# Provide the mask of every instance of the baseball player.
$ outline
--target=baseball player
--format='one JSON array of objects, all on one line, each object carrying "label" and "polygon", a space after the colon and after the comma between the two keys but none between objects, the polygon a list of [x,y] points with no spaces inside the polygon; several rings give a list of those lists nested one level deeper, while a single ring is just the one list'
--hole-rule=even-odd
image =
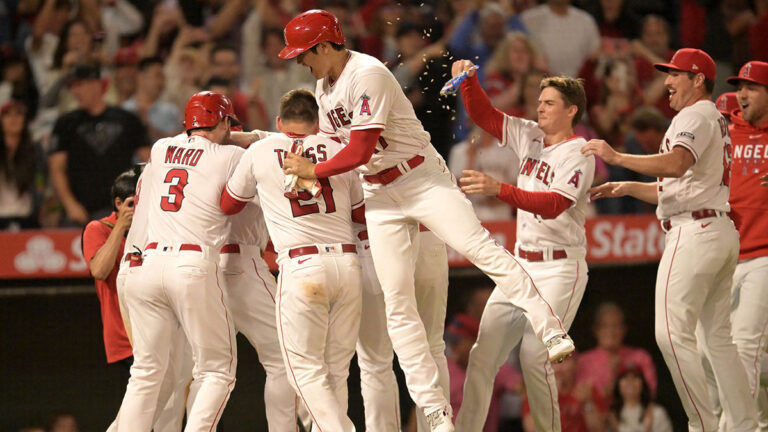
[{"label": "baseball player", "polygon": [[352,230],[352,220],[364,223],[363,197],[359,179],[351,173],[321,181],[322,188],[315,197],[303,189],[295,198],[286,198],[282,168],[286,155],[300,147],[305,155],[317,161],[326,161],[340,150],[340,145],[332,140],[316,136],[318,108],[313,94],[306,90],[294,90],[283,96],[276,125],[282,133],[260,141],[248,149],[222,194],[221,207],[228,214],[235,214],[258,193],[269,234],[277,252],[280,269],[277,299],[277,331],[290,384],[306,405],[315,428],[320,431],[354,431],[354,426],[347,416],[347,379],[350,360],[354,354],[360,320],[361,271],[356,252]]},{"label": "baseball player", "polygon": [[583,154],[600,156],[605,162],[658,178],[656,183],[621,182],[604,184],[590,190],[595,198],[629,195],[658,206],[657,215],[666,234],[665,247],[659,266],[656,283],[655,322],[656,340],[667,364],[688,417],[690,430],[716,431],[719,425],[706,389],[705,377],[697,346],[697,339],[701,340],[714,371],[728,423],[734,431],[753,431],[757,428],[755,402],[751,396],[745,370],[739,366],[738,354],[732,339],[729,315],[731,282],[739,251],[738,234],[727,214],[731,166],[731,143],[726,122],[710,99],[716,72],[715,62],[702,50],[685,48],[677,51],[669,63],[654,64],[656,68],[668,74],[665,84],[669,92],[670,107],[679,112],[672,120],[657,155],[641,156],[617,153],[603,140],[590,140],[582,149]]},{"label": "baseball player", "polygon": [[765,218],[768,207],[768,190],[759,186],[759,176],[768,172],[768,62],[752,61],[744,65],[737,76],[728,78],[729,83],[737,85],[738,108],[730,113],[732,124],[729,129],[733,147],[733,161],[729,202],[731,209],[730,215],[739,231],[740,241],[739,257],[734,274],[731,301],[731,319],[733,339],[746,370],[751,395],[757,398],[760,430],[768,432],[768,392],[765,388],[761,391],[759,382],[760,366],[766,350],[766,332],[768,328],[768,293],[765,288],[768,281],[768,223]]},{"label": "baseball player", "polygon": [[[572,132],[586,109],[586,96],[581,82],[572,78],[552,77],[541,80],[538,110],[539,123],[506,115],[492,106],[488,97],[480,86],[471,60],[459,60],[452,65],[453,77],[468,70],[469,77],[461,86],[463,102],[473,121],[514,152],[520,162],[517,186],[503,183],[479,171],[464,170],[460,183],[463,191],[468,194],[476,193],[496,197],[518,208],[515,253],[538,288],[568,329],[573,321],[587,283],[585,216],[588,204],[588,191],[594,178],[595,162],[593,157],[584,157],[579,150],[587,142]],[[520,360],[532,416],[537,430],[557,431],[561,429],[555,377],[544,346],[527,323],[516,319],[517,308],[496,287],[483,312],[478,338],[471,351],[464,390],[464,398],[457,420],[458,430],[480,431],[485,423],[496,374],[522,336]],[[524,331],[513,327],[521,323],[526,327]]]},{"label": "baseball player", "polygon": [[296,395],[288,382],[278,340],[275,315],[277,290],[275,280],[262,256],[268,240],[268,235],[262,211],[257,202],[248,202],[242,211],[230,218],[231,229],[227,238],[227,242],[220,251],[220,259],[219,263],[223,276],[221,281],[229,300],[229,308],[235,329],[243,334],[257,351],[259,360],[266,372],[264,398],[267,421],[270,431],[288,431],[296,428]]},{"label": "baseball player", "polygon": [[118,430],[151,430],[160,385],[168,364],[169,352],[174,327],[181,326],[190,344],[194,360],[193,382],[190,388],[186,431],[208,431],[215,428],[235,382],[236,355],[235,332],[226,305],[226,296],[219,284],[217,272],[219,253],[228,233],[228,220],[219,208],[221,192],[243,153],[242,148],[217,144],[228,140],[231,124],[237,124],[229,99],[217,93],[201,92],[191,96],[184,113],[187,136],[159,140],[152,148],[152,184],[159,192],[150,195],[152,201],[144,203],[148,206],[147,244],[144,249],[145,257],[140,268],[126,277],[126,300],[131,318],[135,362],[131,369],[131,377],[121,409],[118,424]]},{"label": "baseball player", "polygon": [[730,118],[732,111],[739,108],[737,92],[727,92],[722,94],[716,99],[715,103],[718,110],[729,123],[729,126],[731,123],[731,118]]},{"label": "baseball player", "polygon": [[[393,349],[391,339],[386,335],[387,329],[384,296],[374,268],[366,227],[360,226],[357,236],[358,257],[362,267],[363,282],[362,295],[362,315],[366,318],[361,321],[359,337],[356,349],[361,380],[361,390],[364,406],[366,431],[398,431],[401,425],[398,385],[393,369]],[[418,239],[418,248],[414,279],[415,293],[418,313],[424,325],[431,355],[437,366],[439,377],[438,383],[446,398],[450,398],[450,380],[445,352],[444,331],[448,284],[448,264],[445,243],[425,227],[421,227]],[[423,412],[417,412],[418,430],[430,430]]]},{"label": "baseball player", "polygon": [[281,59],[297,58],[298,63],[308,67],[317,80],[316,95],[320,109],[320,129],[325,133],[334,133],[346,146],[336,157],[317,164],[296,155],[288,154],[284,163],[285,173],[308,179],[324,179],[356,169],[362,174],[371,251],[386,303],[387,327],[413,399],[426,416],[433,431],[453,431],[451,408],[439,384],[438,368],[430,353],[426,332],[418,314],[414,289],[415,240],[420,222],[495,280],[510,300],[525,310],[539,338],[547,343],[550,358],[560,359],[572,352],[574,347],[559,319],[545,301],[515,258],[493,240],[477,219],[469,202],[459,189],[441,157],[437,153],[395,78],[380,61],[370,56],[346,49],[338,19],[326,11],[310,10],[292,19],[285,27],[286,46],[280,53]]}]

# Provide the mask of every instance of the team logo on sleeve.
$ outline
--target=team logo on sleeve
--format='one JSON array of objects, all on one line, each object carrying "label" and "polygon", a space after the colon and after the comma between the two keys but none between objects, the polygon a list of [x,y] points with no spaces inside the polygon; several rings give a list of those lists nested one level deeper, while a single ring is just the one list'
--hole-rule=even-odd
[{"label": "team logo on sleeve", "polygon": [[370,97],[365,94],[361,97],[362,102],[361,106],[360,115],[364,115],[365,114],[370,116],[371,115],[371,111],[369,105],[369,103]]},{"label": "team logo on sleeve", "polygon": [[575,170],[572,176],[566,184],[573,185],[574,189],[579,187],[580,178],[582,174],[582,170],[579,169]]}]

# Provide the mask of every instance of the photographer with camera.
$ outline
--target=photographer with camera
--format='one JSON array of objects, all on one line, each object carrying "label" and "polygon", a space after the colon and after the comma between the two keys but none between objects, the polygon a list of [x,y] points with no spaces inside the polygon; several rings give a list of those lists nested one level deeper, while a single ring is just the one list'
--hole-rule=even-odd
[{"label": "photographer with camera", "polygon": [[91,274],[95,280],[96,291],[100,302],[104,341],[107,363],[120,365],[121,375],[121,395],[129,376],[129,371],[133,358],[132,350],[119,307],[116,279],[126,236],[131,225],[134,213],[134,201],[140,169],[134,168],[122,173],[116,178],[111,187],[112,206],[114,210],[109,216],[89,222],[84,229],[82,236],[82,252]]}]

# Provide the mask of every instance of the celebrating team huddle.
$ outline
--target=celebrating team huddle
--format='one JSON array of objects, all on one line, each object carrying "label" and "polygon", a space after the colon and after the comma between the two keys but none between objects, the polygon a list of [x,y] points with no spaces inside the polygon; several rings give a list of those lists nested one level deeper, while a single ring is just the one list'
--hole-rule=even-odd
[{"label": "celebrating team huddle", "polygon": [[[731,286],[737,269],[744,297],[767,279],[768,265],[739,246],[739,232],[727,213],[734,209],[749,229],[758,223],[747,202],[764,188],[734,204],[730,191],[733,147],[728,125],[710,99],[716,64],[703,50],[683,49],[658,69],[666,73],[671,107],[679,112],[668,129],[658,155],[640,157],[619,153],[603,140],[586,140],[573,132],[586,110],[586,95],[580,79],[550,76],[541,81],[536,122],[510,116],[494,108],[478,81],[475,66],[469,59],[454,62],[452,76],[467,76],[459,87],[469,117],[521,161],[516,185],[505,184],[479,171],[467,170],[458,181],[449,171],[392,73],[376,58],[347,49],[338,19],[328,12],[311,9],[287,23],[282,59],[294,59],[317,78],[316,91],[292,90],[283,96],[276,121],[279,133],[241,132],[230,99],[213,91],[195,94],[186,105],[184,134],[157,141],[137,185],[135,213],[122,256],[118,284],[121,312],[133,347],[134,361],[125,397],[110,431],[179,430],[186,412],[186,431],[214,431],[234,387],[237,362],[235,335],[241,331],[257,351],[267,374],[264,397],[269,431],[295,430],[298,421],[317,431],[355,431],[347,412],[347,379],[351,358],[358,352],[367,431],[398,431],[401,425],[392,359],[396,352],[417,412],[418,431],[481,431],[486,421],[495,375],[514,347],[518,347],[533,422],[538,431],[561,431],[557,389],[551,363],[563,362],[576,348],[568,335],[587,285],[585,218],[589,199],[630,195],[658,206],[657,215],[667,236],[656,285],[655,335],[693,430],[757,431],[759,382],[753,367],[765,331],[766,301],[741,302],[732,312]],[[464,256],[497,284],[482,314],[478,337],[471,351],[460,412],[452,412],[443,334],[448,284],[447,245]],[[517,238],[513,249],[505,249],[482,227],[465,193],[495,197],[517,208]],[[733,80],[753,106],[734,118],[734,127],[750,140],[759,133],[743,132],[756,127],[754,86],[768,86],[768,63],[749,62]],[[654,183],[607,183],[593,188],[596,155],[605,162],[659,178]],[[702,357],[712,366],[723,414],[718,420],[707,387]],[[262,256],[271,240],[280,270],[276,281]],[[734,181],[759,184],[758,174],[751,173]]]}]

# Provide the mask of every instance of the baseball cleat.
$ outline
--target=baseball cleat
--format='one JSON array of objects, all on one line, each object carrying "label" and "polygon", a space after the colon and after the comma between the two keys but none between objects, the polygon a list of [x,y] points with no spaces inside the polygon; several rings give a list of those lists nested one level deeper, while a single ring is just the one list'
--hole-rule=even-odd
[{"label": "baseball cleat", "polygon": [[572,340],[566,335],[556,335],[548,340],[546,343],[546,347],[548,352],[550,361],[553,363],[561,363],[570,355],[575,351],[575,346]]},{"label": "baseball cleat", "polygon": [[455,430],[452,421],[452,408],[448,405],[425,413],[426,419],[430,427],[430,432],[454,432]]}]

